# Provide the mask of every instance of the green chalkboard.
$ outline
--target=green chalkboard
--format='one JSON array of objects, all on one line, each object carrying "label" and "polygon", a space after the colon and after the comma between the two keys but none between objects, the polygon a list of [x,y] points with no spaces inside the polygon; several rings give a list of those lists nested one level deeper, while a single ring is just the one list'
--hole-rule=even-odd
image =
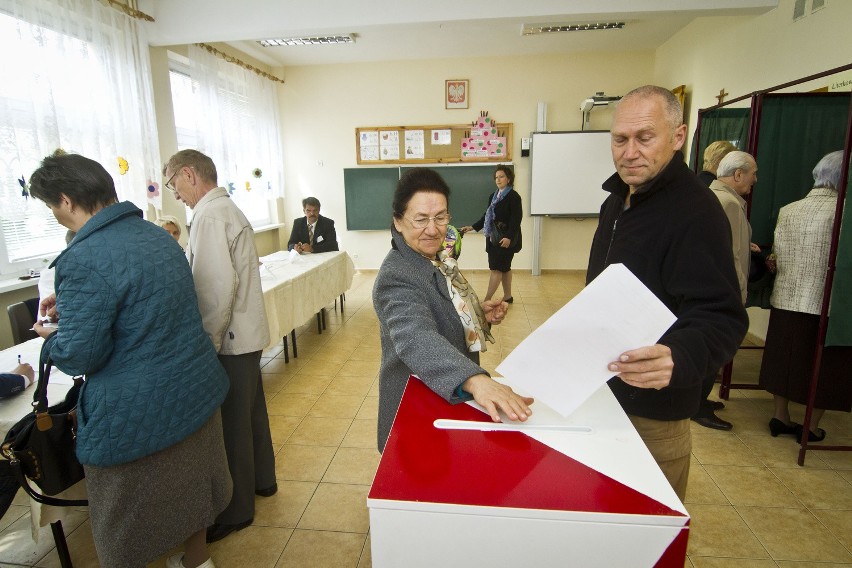
[{"label": "green chalkboard", "polygon": [[[390,228],[392,215],[391,204],[393,195],[399,176],[412,167],[389,167],[385,168],[352,168],[344,169],[344,181],[348,230],[386,230]],[[458,227],[471,224],[481,218],[488,204],[488,198],[496,189],[493,177],[495,165],[483,165],[447,166],[429,168],[438,172],[448,184],[451,190],[449,209],[453,217],[452,224]]]},{"label": "green chalkboard", "polygon": [[388,168],[356,168],[344,169],[344,178],[347,224],[347,230],[389,230],[392,221],[392,199],[399,177],[399,167],[390,167]]}]

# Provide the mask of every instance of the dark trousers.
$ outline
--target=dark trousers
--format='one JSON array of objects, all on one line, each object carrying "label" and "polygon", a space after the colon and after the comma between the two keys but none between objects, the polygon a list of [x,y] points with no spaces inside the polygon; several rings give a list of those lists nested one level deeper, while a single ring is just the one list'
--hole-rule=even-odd
[{"label": "dark trousers", "polygon": [[696,412],[695,417],[711,415],[714,414],[714,410],[708,398],[711,393],[717,377],[717,373],[715,372],[703,379],[702,384],[701,397],[698,411]]},{"label": "dark trousers", "polygon": [[233,484],[233,495],[229,506],[215,519],[218,524],[240,524],[253,518],[255,493],[256,489],[266,489],[275,483],[275,461],[260,368],[261,351],[238,355],[219,355],[219,359],[230,380],[230,390],[221,408],[224,442]]}]

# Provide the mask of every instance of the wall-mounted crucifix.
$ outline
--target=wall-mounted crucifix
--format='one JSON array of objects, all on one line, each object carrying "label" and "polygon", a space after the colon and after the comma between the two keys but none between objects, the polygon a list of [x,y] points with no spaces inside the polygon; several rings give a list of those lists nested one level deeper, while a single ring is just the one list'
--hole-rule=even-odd
[{"label": "wall-mounted crucifix", "polygon": [[718,102],[718,104],[722,104],[724,102],[724,98],[730,94],[726,92],[725,93],[724,87],[715,98],[717,98]]}]

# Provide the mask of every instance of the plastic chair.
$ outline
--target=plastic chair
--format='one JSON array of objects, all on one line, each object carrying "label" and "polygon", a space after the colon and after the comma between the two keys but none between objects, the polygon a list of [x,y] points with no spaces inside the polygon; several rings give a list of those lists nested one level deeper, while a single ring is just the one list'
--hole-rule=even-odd
[{"label": "plastic chair", "polygon": [[31,329],[37,318],[39,298],[33,298],[22,302],[18,302],[7,306],[7,312],[9,317],[11,330],[14,344],[16,345],[37,337],[39,336]]}]

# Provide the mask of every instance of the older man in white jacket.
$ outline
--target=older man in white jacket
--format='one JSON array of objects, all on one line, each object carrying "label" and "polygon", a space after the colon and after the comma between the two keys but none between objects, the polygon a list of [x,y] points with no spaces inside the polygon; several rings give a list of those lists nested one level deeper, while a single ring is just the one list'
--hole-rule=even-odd
[{"label": "older man in white jacket", "polygon": [[216,167],[209,157],[195,150],[183,150],[171,157],[163,170],[167,187],[194,211],[187,250],[204,326],[230,379],[230,390],[222,407],[223,433],[234,489],[232,501],[207,531],[207,542],[214,542],[251,524],[254,519],[254,495],[269,496],[276,492],[275,464],[267,411],[260,371],[261,351],[270,343],[259,272],[259,263],[251,225],[223,187],[218,187]]}]

